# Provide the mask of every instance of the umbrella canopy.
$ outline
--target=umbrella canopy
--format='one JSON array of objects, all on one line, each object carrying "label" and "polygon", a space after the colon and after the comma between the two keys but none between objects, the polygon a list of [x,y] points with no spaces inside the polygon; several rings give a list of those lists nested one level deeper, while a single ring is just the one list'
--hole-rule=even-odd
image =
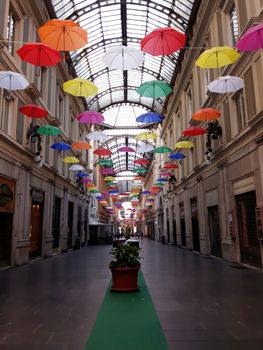
[{"label": "umbrella canopy", "polygon": [[228,93],[237,91],[244,87],[244,83],[243,79],[240,78],[235,76],[231,76],[227,75],[228,76],[223,76],[218,78],[210,83],[207,87],[209,91],[219,93]]},{"label": "umbrella canopy", "polygon": [[[63,161],[64,163],[68,163],[71,164],[78,163],[81,161],[77,158],[72,156],[68,156],[64,158]],[[82,170],[81,168],[80,170]]]},{"label": "umbrella canopy", "polygon": [[245,33],[239,40],[236,44],[236,47],[241,51],[254,51],[263,48],[263,24],[261,23],[248,29]]},{"label": "umbrella canopy", "polygon": [[112,152],[109,150],[105,148],[100,148],[96,149],[93,153],[96,155],[101,156],[108,156],[112,155]]},{"label": "umbrella canopy", "polygon": [[63,86],[64,91],[69,93],[74,96],[80,96],[85,97],[92,96],[98,93],[98,88],[91,82],[87,80],[78,78],[75,78],[64,83]]},{"label": "umbrella canopy", "polygon": [[146,173],[148,170],[142,167],[140,168],[135,168],[133,171],[137,173]]},{"label": "umbrella canopy", "polygon": [[198,58],[195,63],[195,65],[199,66],[201,68],[217,68],[231,64],[235,62],[240,56],[240,54],[235,50],[231,47],[225,46],[221,46],[223,47],[215,47],[211,49],[205,50]]},{"label": "umbrella canopy", "polygon": [[89,174],[84,172],[80,172],[76,174],[75,173],[75,177],[83,178],[89,176]]},{"label": "umbrella canopy", "polygon": [[16,51],[20,58],[24,61],[37,66],[51,66],[55,65],[59,62],[60,62],[62,58],[59,52],[50,47],[43,43],[33,42],[29,42]]},{"label": "umbrella canopy", "polygon": [[152,98],[166,97],[167,96],[173,91],[171,87],[166,83],[162,81],[154,80],[153,81],[149,81],[144,83],[139,86],[136,90],[139,94],[141,96]]},{"label": "umbrella canopy", "polygon": [[186,158],[186,157],[183,153],[177,152],[175,153],[174,153],[168,156],[171,160],[172,159],[178,160]]},{"label": "umbrella canopy", "polygon": [[80,114],[76,117],[79,122],[79,123],[94,124],[98,124],[103,122],[104,120],[104,118],[102,114],[98,112],[94,111],[86,111]]},{"label": "umbrella canopy", "polygon": [[136,153],[142,153],[151,152],[154,148],[152,145],[148,144],[144,144],[142,145],[139,147],[138,147],[136,151],[138,152]]},{"label": "umbrella canopy", "polygon": [[112,160],[108,159],[100,159],[98,162],[99,165],[108,166],[112,166],[113,164]]},{"label": "umbrella canopy", "polygon": [[88,142],[84,141],[80,141],[72,143],[72,148],[76,150],[88,150],[92,148],[90,144]]},{"label": "umbrella canopy", "polygon": [[26,80],[24,76],[16,72],[8,71],[0,71],[0,88],[3,88],[9,90],[22,90],[26,88],[29,84],[27,80]]},{"label": "umbrella canopy", "polygon": [[143,62],[143,54],[139,51],[136,49],[132,47],[122,46],[118,46],[110,49],[106,52],[102,59],[102,61],[107,67],[111,69],[126,70],[139,67]]},{"label": "umbrella canopy", "polygon": [[87,183],[86,187],[89,188],[96,188],[95,184],[90,182],[91,183]]},{"label": "umbrella canopy", "polygon": [[135,152],[135,150],[133,148],[126,146],[122,147],[121,147],[116,151],[121,152],[128,152],[126,153],[131,152]]},{"label": "umbrella canopy", "polygon": [[[95,132],[92,132],[86,135],[86,138],[90,140],[99,141],[104,141],[108,139],[108,136],[103,133],[98,131],[93,131]],[[101,116],[103,117],[102,114]],[[96,113],[98,113],[97,111]]]},{"label": "umbrella canopy", "polygon": [[92,180],[89,178],[83,178],[80,182],[84,183],[88,184],[86,183],[91,183]]},{"label": "umbrella canopy", "polygon": [[141,51],[148,53],[154,56],[165,55],[170,55],[185,46],[186,36],[172,28],[166,27],[168,28],[159,28],[154,30],[146,36],[141,40]]},{"label": "umbrella canopy", "polygon": [[194,144],[190,141],[180,141],[175,144],[175,148],[189,148],[194,147]]},{"label": "umbrella canopy", "polygon": [[172,152],[172,149],[168,147],[162,146],[160,147],[158,147],[153,150],[154,153],[159,153],[159,154]]},{"label": "umbrella canopy", "polygon": [[57,142],[53,144],[50,147],[55,150],[67,150],[71,149],[71,146],[69,144],[62,142]]},{"label": "umbrella canopy", "polygon": [[211,108],[203,108],[193,114],[192,118],[193,120],[202,121],[207,121],[214,120],[219,118],[221,114],[221,112],[215,109]]},{"label": "umbrella canopy", "polygon": [[182,133],[184,136],[194,136],[203,135],[207,132],[206,131],[204,128],[196,126],[191,126],[193,127],[190,127],[184,130]]},{"label": "umbrella canopy", "polygon": [[135,181],[145,181],[145,178],[142,176],[136,176],[132,179]]},{"label": "umbrella canopy", "polygon": [[169,181],[165,178],[161,177],[156,180],[159,182],[165,182]]},{"label": "umbrella canopy", "polygon": [[64,20],[52,19],[39,28],[38,30],[41,42],[45,43],[50,47],[58,51],[72,51],[77,50],[84,46],[87,42],[87,32],[83,29],[76,23],[70,20]]},{"label": "umbrella canopy", "polygon": [[71,166],[70,165],[69,170],[75,170],[73,171],[79,170],[77,171],[84,170],[84,167],[80,165],[75,164]]},{"label": "umbrella canopy", "polygon": [[46,126],[42,126],[37,129],[37,133],[41,134],[42,135],[53,136],[61,134],[63,132],[60,129],[54,126],[50,125],[44,125]]},{"label": "umbrella canopy", "polygon": [[109,176],[108,176],[104,178],[104,181],[109,181],[110,182],[115,180],[115,177]]},{"label": "umbrella canopy", "polygon": [[170,164],[166,164],[164,167],[164,169],[174,169],[179,167],[175,164],[169,163]]},{"label": "umbrella canopy", "polygon": [[145,190],[141,192],[142,195],[146,195],[150,194],[150,191],[146,190]]},{"label": "umbrella canopy", "polygon": [[169,172],[161,172],[160,175],[163,176],[173,176],[173,173]]},{"label": "umbrella canopy", "polygon": [[138,140],[153,140],[157,138],[158,137],[156,133],[150,132],[143,132],[145,133],[141,133],[135,136],[137,137],[134,137]]},{"label": "umbrella canopy", "polygon": [[145,165],[150,164],[150,161],[146,159],[142,158],[140,159],[133,160],[135,161],[133,162],[134,164]]},{"label": "umbrella canopy", "polygon": [[158,113],[153,112],[149,112],[144,114],[143,114],[136,118],[136,121],[142,123],[154,123],[162,121],[164,118],[164,116]]},{"label": "umbrella canopy", "polygon": [[104,168],[106,169],[102,169],[101,172],[100,170],[101,174],[108,175],[113,175],[115,173],[114,169],[108,168],[110,169]]},{"label": "umbrella canopy", "polygon": [[33,104],[30,104],[22,106],[19,109],[18,108],[19,112],[25,115],[30,118],[38,118],[47,117],[48,115],[48,111],[44,108],[40,106]]}]

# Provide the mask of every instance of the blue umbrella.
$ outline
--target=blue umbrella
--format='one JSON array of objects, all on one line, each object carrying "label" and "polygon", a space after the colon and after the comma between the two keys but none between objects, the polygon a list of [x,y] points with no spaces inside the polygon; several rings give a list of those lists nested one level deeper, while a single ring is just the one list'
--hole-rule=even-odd
[{"label": "blue umbrella", "polygon": [[146,190],[141,192],[142,195],[146,195],[150,194],[150,191]]},{"label": "blue umbrella", "polygon": [[55,150],[67,150],[71,149],[71,146],[69,144],[62,142],[57,142],[52,145],[50,147]]},{"label": "blue umbrella", "polygon": [[118,193],[120,192],[117,190],[109,190],[108,192],[111,194]]},{"label": "blue umbrella", "polygon": [[158,178],[157,181],[162,182],[166,182],[169,181],[165,178]]},{"label": "blue umbrella", "polygon": [[143,114],[136,118],[136,121],[142,123],[154,123],[162,121],[164,118],[164,116],[158,113],[152,112],[148,112],[144,114]]},{"label": "blue umbrella", "polygon": [[179,160],[187,157],[183,154],[179,152],[175,152],[177,153],[174,153],[168,156],[170,159],[174,159]]},{"label": "blue umbrella", "polygon": [[74,176],[82,178],[84,177],[88,177],[89,175],[89,174],[82,172],[80,172],[74,175]]}]

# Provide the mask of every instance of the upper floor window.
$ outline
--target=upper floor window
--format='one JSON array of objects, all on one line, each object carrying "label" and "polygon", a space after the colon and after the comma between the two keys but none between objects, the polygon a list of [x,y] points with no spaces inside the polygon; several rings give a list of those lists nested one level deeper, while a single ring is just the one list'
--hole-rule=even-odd
[{"label": "upper floor window", "polygon": [[235,6],[233,5],[229,13],[230,18],[230,22],[232,38],[232,44],[235,45],[237,41],[239,33],[239,28],[238,21],[237,10]]},{"label": "upper floor window", "polygon": [[14,49],[15,31],[15,18],[12,9],[10,9],[9,12],[8,16],[7,33],[7,45],[8,49],[13,56],[14,53]]},{"label": "upper floor window", "polygon": [[238,94],[234,96],[235,105],[236,109],[237,121],[238,125],[238,129],[239,131],[243,129],[245,127],[246,123],[246,116],[244,99],[243,92],[239,92]]}]

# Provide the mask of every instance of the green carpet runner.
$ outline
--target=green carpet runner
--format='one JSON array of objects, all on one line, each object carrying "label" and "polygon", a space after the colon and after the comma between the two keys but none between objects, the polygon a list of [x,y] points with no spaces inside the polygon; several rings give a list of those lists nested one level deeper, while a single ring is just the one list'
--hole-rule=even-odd
[{"label": "green carpet runner", "polygon": [[143,277],[139,272],[139,279],[140,291],[131,293],[113,293],[108,289],[89,338],[84,350],[168,350],[168,346],[155,310],[150,296]]}]

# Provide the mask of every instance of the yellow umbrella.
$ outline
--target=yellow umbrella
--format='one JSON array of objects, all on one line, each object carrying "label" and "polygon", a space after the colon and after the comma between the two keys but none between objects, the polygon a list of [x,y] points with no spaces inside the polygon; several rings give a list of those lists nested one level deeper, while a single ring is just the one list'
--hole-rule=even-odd
[{"label": "yellow umbrella", "polygon": [[194,147],[194,144],[192,142],[188,141],[179,141],[181,142],[177,142],[175,145],[175,148],[189,148]]},{"label": "yellow umbrella", "polygon": [[79,96],[86,97],[94,95],[98,93],[98,88],[91,82],[87,80],[78,78],[75,78],[64,83],[63,86],[64,91],[68,92],[74,96]]},{"label": "yellow umbrella", "polygon": [[114,178],[116,177],[108,176],[104,178],[104,181],[113,181],[116,179]]},{"label": "yellow umbrella", "polygon": [[64,164],[65,163],[79,163],[80,161],[78,158],[70,156],[66,157],[63,159]]},{"label": "yellow umbrella", "polygon": [[205,50],[198,58],[195,63],[195,65],[199,66],[201,68],[217,68],[234,63],[240,56],[240,54],[235,50],[231,47],[225,46],[221,46],[223,47],[215,47],[211,49]]},{"label": "yellow umbrella", "polygon": [[137,135],[136,134],[136,139],[141,140],[153,140],[157,138],[158,137],[157,134],[156,134],[152,132],[143,132],[145,133],[141,133]]}]

